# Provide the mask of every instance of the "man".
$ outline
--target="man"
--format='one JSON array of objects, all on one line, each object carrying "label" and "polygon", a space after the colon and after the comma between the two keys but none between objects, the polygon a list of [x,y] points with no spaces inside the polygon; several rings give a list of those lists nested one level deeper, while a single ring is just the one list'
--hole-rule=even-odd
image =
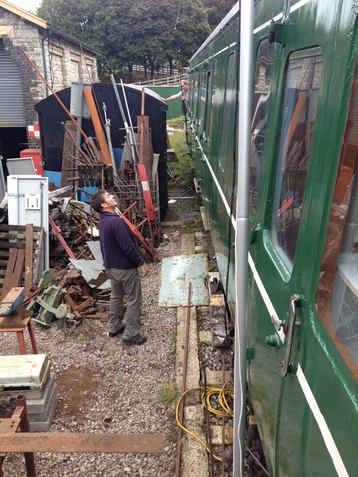
[{"label": "man", "polygon": [[[127,345],[140,345],[146,342],[146,336],[140,334],[142,303],[141,277],[138,270],[140,267],[143,277],[149,273],[148,268],[141,255],[132,232],[126,223],[116,213],[117,202],[114,196],[104,190],[100,190],[91,197],[91,207],[100,214],[99,223],[99,235],[104,267],[106,274],[110,280],[112,289],[110,298],[109,317],[109,337],[114,337],[123,332],[123,343]],[[127,294],[126,324],[123,324],[124,311],[123,298]]]},{"label": "man", "polygon": [[180,98],[186,103],[188,100],[188,95],[189,85],[188,81],[182,79],[180,83],[181,91],[167,98],[162,98],[162,100],[166,102],[169,101],[176,100],[174,99]]}]

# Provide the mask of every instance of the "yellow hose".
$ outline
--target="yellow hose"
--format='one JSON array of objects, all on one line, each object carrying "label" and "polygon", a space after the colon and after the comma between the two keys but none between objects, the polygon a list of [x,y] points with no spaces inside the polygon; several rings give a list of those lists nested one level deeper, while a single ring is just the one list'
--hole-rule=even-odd
[{"label": "yellow hose", "polygon": [[[202,405],[208,409],[208,411],[218,417],[222,417],[224,412],[227,417],[233,418],[233,411],[229,406],[227,400],[228,395],[232,399],[234,399],[234,393],[232,383],[229,381],[224,384],[223,388],[218,388],[210,387],[206,388],[206,394],[204,387],[191,388],[185,391],[180,397],[177,403],[176,410],[176,421],[180,428],[193,437],[205,448],[208,453],[211,451],[201,438],[185,428],[179,420],[179,410],[181,402],[186,394],[192,391],[202,390],[201,399]],[[218,402],[223,410],[214,409],[211,405],[210,400],[214,395],[218,395]],[[222,458],[212,454],[215,459],[222,462]]]}]

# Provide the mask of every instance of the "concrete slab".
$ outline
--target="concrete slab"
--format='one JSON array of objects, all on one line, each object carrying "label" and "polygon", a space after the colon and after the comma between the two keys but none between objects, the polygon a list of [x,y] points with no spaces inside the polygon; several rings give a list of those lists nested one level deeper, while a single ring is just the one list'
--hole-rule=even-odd
[{"label": "concrete slab", "polygon": [[[210,387],[218,388],[222,388],[223,384],[223,375],[222,371],[213,371],[208,369],[207,368],[205,372],[206,374],[206,378],[207,386]],[[230,381],[232,381],[233,378],[230,371],[225,371],[225,382]]]},{"label": "concrete slab", "polygon": [[46,421],[51,413],[54,406],[56,408],[58,398],[57,385],[54,374],[50,372],[50,377],[47,383],[45,388],[43,397],[40,399],[27,399],[26,401],[29,419],[30,422],[37,422]]},{"label": "concrete slab", "polygon": [[183,255],[187,255],[192,254],[195,252],[195,241],[194,234],[183,234],[182,237],[181,248],[181,252]]},{"label": "concrete slab", "polygon": [[[196,309],[191,306],[190,311],[188,346],[187,366],[185,390],[200,386],[199,385],[200,373],[199,369],[198,352],[197,327],[196,314]],[[176,370],[177,387],[180,392],[182,390],[184,369],[185,345],[186,333],[187,307],[182,307],[177,309],[177,325]]]},{"label": "concrete slab", "polygon": [[205,207],[201,206],[203,207],[200,207],[201,216],[204,227],[204,230],[207,232],[211,230],[209,218],[208,217],[205,210]]},{"label": "concrete slab", "polygon": [[[190,435],[185,433],[182,446],[182,454],[181,477],[205,477],[209,476],[208,458],[207,452],[200,442]],[[201,405],[185,407],[184,418],[184,426],[194,434],[200,438],[205,444],[206,438],[204,430],[204,415]]]},{"label": "concrete slab", "polygon": [[[223,435],[222,428],[221,426],[211,426],[211,436],[212,444],[214,445],[221,446],[222,444],[222,439]],[[233,428],[225,425],[224,430],[224,441],[226,445],[232,445],[233,443]]]},{"label": "concrete slab", "polygon": [[207,272],[208,262],[206,253],[205,254],[181,255],[162,259],[161,274],[161,286],[159,292],[159,306],[173,307],[178,306],[186,306],[188,302],[188,284],[191,283],[191,287],[190,306],[202,306],[208,304],[208,291],[205,285],[205,279]]}]

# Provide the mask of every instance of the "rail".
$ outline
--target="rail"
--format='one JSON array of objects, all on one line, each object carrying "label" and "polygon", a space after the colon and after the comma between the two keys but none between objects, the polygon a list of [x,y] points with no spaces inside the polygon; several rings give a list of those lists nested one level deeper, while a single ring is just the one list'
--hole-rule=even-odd
[{"label": "rail", "polygon": [[144,86],[178,86],[179,82],[183,79],[188,79],[188,76],[185,72],[185,74],[170,76],[162,78],[155,78],[143,81],[140,81],[132,82],[129,84],[132,84]]}]

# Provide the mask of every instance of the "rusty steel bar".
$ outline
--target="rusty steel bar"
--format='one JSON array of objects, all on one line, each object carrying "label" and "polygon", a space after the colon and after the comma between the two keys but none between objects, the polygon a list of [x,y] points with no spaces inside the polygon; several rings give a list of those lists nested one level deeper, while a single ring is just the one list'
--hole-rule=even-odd
[{"label": "rusty steel bar", "polygon": [[[210,417],[209,413],[208,406],[204,406],[204,410],[206,426],[206,435],[208,443],[209,451],[210,476],[210,477],[214,477],[214,462],[212,442],[211,435],[211,430]],[[200,366],[203,378],[203,382],[205,401],[207,400],[207,384],[205,364],[203,360],[202,353],[199,348],[199,358]]]},{"label": "rusty steel bar", "polygon": [[95,146],[89,139],[89,138],[75,119],[71,114],[59,97],[41,73],[37,67],[29,57],[24,50],[21,50],[24,55],[27,59],[33,68],[37,73],[49,89],[61,106],[65,111],[74,124],[78,129],[81,133],[85,139],[87,144],[89,144],[98,158],[102,159],[101,154]]},{"label": "rusty steel bar", "polygon": [[[185,354],[184,352],[183,373],[182,388],[181,390],[183,396],[186,386],[187,365],[188,357],[189,331],[190,317],[190,310],[191,288],[191,281],[188,284],[188,300],[187,305],[186,326],[185,341],[184,346]],[[177,453],[176,466],[175,477],[179,477],[180,473],[181,454],[182,434],[182,429],[180,426],[179,429],[177,443]],[[183,423],[184,412],[185,394],[181,402],[179,421]]]},{"label": "rusty steel bar", "polygon": [[[91,88],[84,88],[83,91],[90,113],[91,118],[94,128],[100,147],[102,154],[102,162],[107,165],[112,164],[110,153],[107,140],[104,132],[102,126],[101,122],[96,106],[93,96]],[[115,167],[115,164],[112,165]]]},{"label": "rusty steel bar", "polygon": [[72,453],[164,453],[164,435],[160,434],[122,434],[100,433],[33,433],[25,432],[23,433],[0,433],[0,452],[56,452],[63,453],[67,452]]},{"label": "rusty steel bar", "polygon": [[[3,439],[7,440],[8,436],[12,437],[15,435],[22,435],[25,439],[29,439],[29,433],[30,429],[25,396],[23,395],[19,395],[16,400],[16,407],[11,418],[7,419],[0,419],[0,477],[3,477],[2,465],[5,459],[5,455],[7,451],[1,444]],[[36,477],[36,472],[33,452],[25,449],[21,449],[18,451],[24,453],[27,477]]]}]

